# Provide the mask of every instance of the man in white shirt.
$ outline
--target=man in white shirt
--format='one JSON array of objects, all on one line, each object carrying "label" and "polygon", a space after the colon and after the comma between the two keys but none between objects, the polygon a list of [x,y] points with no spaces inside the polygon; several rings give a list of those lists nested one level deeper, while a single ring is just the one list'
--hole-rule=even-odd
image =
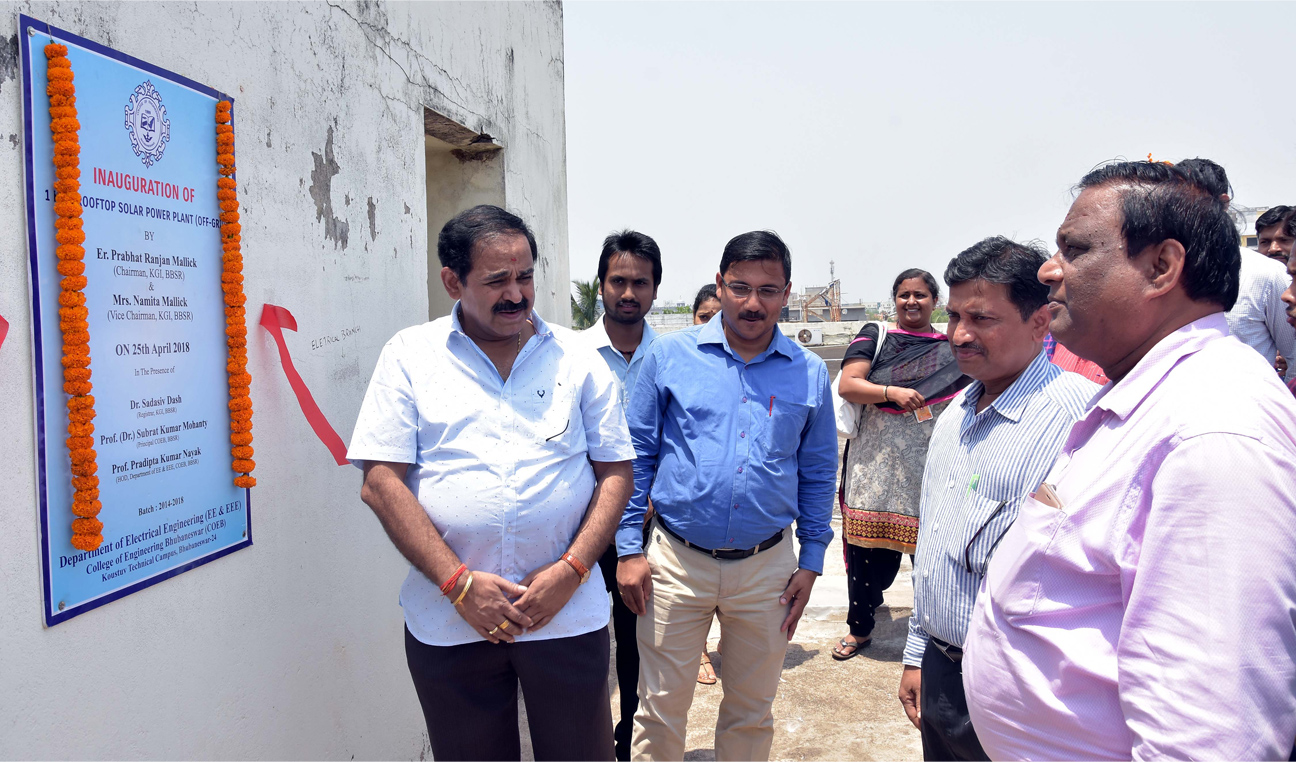
[{"label": "man in white shirt", "polygon": [[[644,319],[653,305],[662,276],[660,248],[651,237],[631,230],[610,234],[605,239],[598,264],[599,291],[606,312],[582,334],[600,354],[618,378],[623,406],[628,408],[629,395],[636,383],[643,360],[657,335]],[[605,586],[612,595],[612,617],[616,643],[616,670],[619,689],[620,716],[614,728],[615,755],[618,760],[629,760],[634,715],[638,707],[639,658],[636,633],[637,618],[621,598],[616,582],[617,556],[615,545],[611,545],[599,560]]]},{"label": "man in white shirt", "polygon": [[[1296,355],[1296,332],[1286,322],[1285,306],[1280,298],[1290,282],[1284,265],[1256,251],[1240,247],[1241,266],[1239,295],[1236,303],[1226,314],[1230,334],[1260,353],[1270,365],[1279,367],[1289,379],[1296,375],[1296,363],[1286,362]],[[1188,170],[1196,181],[1227,203],[1232,195],[1224,168],[1209,159],[1194,158],[1179,162],[1178,167]]]},{"label": "man in white shirt", "polygon": [[443,227],[438,242],[442,284],[457,301],[449,316],[401,331],[384,347],[359,414],[348,457],[365,471],[361,495],[412,567],[401,589],[407,661],[425,716],[435,759],[520,759],[516,689],[522,687],[536,759],[611,760],[613,751],[608,689],[608,600],[601,585],[583,585],[609,542],[631,492],[633,454],[615,377],[596,353],[567,329],[548,326],[530,307],[534,299],[535,238],[521,219],[495,206],[477,206],[458,215]]}]

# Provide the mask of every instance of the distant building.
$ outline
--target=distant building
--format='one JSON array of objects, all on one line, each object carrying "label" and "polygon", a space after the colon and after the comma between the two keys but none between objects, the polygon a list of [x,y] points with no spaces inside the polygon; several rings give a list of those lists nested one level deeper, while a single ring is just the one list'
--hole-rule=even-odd
[{"label": "distant building", "polygon": [[[872,301],[841,305],[841,322],[874,320],[883,315],[887,320],[894,308],[887,302]],[[805,310],[802,303],[795,303],[789,298],[789,305],[783,311],[781,318],[784,322],[831,322],[826,319],[827,308],[817,305]]]},{"label": "distant building", "polygon": [[1258,238],[1255,228],[1256,220],[1268,210],[1270,206],[1256,207],[1249,207],[1237,204],[1230,204],[1230,211],[1238,227],[1240,245],[1245,248],[1258,249]]}]

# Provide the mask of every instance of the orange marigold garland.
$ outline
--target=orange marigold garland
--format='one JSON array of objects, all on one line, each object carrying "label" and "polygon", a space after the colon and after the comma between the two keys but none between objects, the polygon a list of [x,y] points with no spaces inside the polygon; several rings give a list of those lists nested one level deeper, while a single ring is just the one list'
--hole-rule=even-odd
[{"label": "orange marigold garland", "polygon": [[73,492],[71,544],[78,550],[91,551],[101,546],[103,524],[96,518],[102,507],[99,496],[93,420],[95,415],[90,366],[88,311],[83,290],[86,284],[83,243],[85,239],[79,190],[79,131],[73,75],[66,46],[50,42],[44,49],[48,62],[47,83],[55,170],[55,213],[57,270],[62,275],[59,313],[63,342],[64,387],[69,415],[67,446],[70,454]]},{"label": "orange marigold garland", "polygon": [[234,132],[231,122],[231,103],[223,99],[216,106],[216,123],[217,160],[219,173],[217,197],[220,203],[224,271],[222,277],[227,328],[229,388],[233,469],[237,474],[233,483],[240,488],[256,486],[256,479],[250,475],[254,468],[252,441],[252,406],[250,396],[251,377],[247,370],[245,307],[246,298],[243,289],[241,242],[235,175]]}]

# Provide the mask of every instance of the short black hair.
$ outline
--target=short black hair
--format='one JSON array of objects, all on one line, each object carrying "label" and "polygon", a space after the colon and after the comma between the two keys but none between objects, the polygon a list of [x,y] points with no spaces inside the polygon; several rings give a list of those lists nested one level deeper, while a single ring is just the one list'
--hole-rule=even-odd
[{"label": "short black hair", "polygon": [[918,278],[924,281],[931,293],[934,302],[939,302],[941,294],[941,290],[934,276],[928,271],[918,268],[911,268],[900,273],[893,282],[892,293],[893,300],[897,295],[901,284],[906,280]]},{"label": "short black hair", "polygon": [[1289,236],[1296,236],[1296,207],[1281,205],[1271,208],[1257,218],[1255,225],[1257,236],[1265,228],[1285,223],[1283,232]]},{"label": "short black hair", "polygon": [[489,238],[500,235],[523,235],[528,242],[534,263],[538,258],[537,244],[532,232],[521,218],[493,205],[479,205],[459,213],[443,226],[438,237],[437,253],[442,266],[450,268],[460,280],[467,277],[472,268],[472,254],[477,244]]},{"label": "short black hair", "polygon": [[662,269],[660,249],[654,239],[644,234],[628,229],[608,235],[605,239],[598,264],[597,276],[600,286],[604,282],[611,258],[615,255],[621,253],[629,254],[651,263],[654,288],[659,286],[662,278]]},{"label": "short black hair", "polygon": [[1217,188],[1204,183],[1190,168],[1141,161],[1111,163],[1091,171],[1077,184],[1080,190],[1111,185],[1127,185],[1121,192],[1121,228],[1129,258],[1135,257],[1147,247],[1172,239],[1178,241],[1186,251],[1183,282],[1186,293],[1192,300],[1218,303],[1226,311],[1233,307],[1239,294],[1239,272],[1241,261],[1238,232],[1225,204],[1215,192]]},{"label": "short black hair", "polygon": [[713,299],[719,301],[716,284],[706,284],[698,291],[693,304],[692,310],[692,314],[695,318],[704,301],[705,302]]},{"label": "short black hair", "polygon": [[724,248],[718,272],[723,276],[734,263],[749,261],[775,261],[781,263],[787,283],[791,281],[791,257],[789,248],[777,234],[771,231],[753,231],[736,236],[729,241]]},{"label": "short black hair", "polygon": [[984,239],[960,253],[949,262],[943,277],[950,287],[978,279],[1007,286],[1010,300],[1017,308],[1024,322],[1047,303],[1049,288],[1038,279],[1038,272],[1050,256],[1038,242],[1019,243],[1002,236],[993,236]]},{"label": "short black hair", "polygon": [[1199,158],[1181,160],[1176,166],[1185,171],[1193,181],[1215,196],[1227,195],[1232,197],[1232,190],[1224,168],[1212,160]]}]

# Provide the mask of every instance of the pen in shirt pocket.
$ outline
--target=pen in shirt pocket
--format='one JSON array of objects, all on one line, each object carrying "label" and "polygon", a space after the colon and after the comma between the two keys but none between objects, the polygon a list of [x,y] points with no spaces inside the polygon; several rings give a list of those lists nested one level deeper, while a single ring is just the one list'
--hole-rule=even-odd
[{"label": "pen in shirt pocket", "polygon": [[769,408],[769,412],[768,417],[772,417],[772,412],[773,404],[775,399],[775,395],[771,395],[770,398]]}]

